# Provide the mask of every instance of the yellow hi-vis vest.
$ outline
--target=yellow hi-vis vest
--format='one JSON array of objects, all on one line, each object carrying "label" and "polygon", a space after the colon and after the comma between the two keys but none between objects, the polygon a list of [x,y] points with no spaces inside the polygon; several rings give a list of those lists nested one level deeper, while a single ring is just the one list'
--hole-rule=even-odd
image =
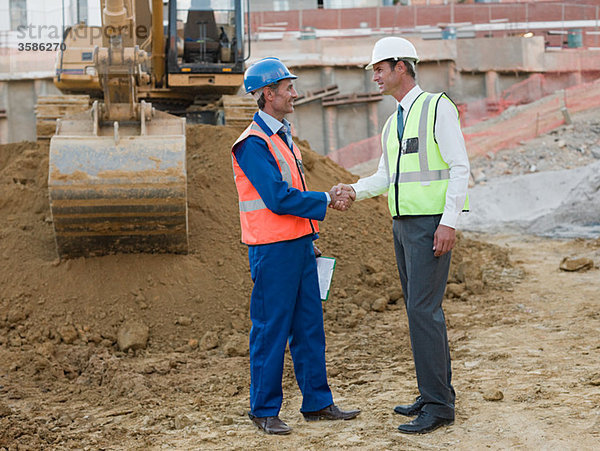
[{"label": "yellow hi-vis vest", "polygon": [[[442,96],[449,98],[443,93],[434,94],[422,92],[413,103],[408,112],[400,146],[397,131],[397,112],[393,113],[387,120],[382,133],[382,146],[387,172],[390,182],[388,193],[388,205],[392,217],[408,215],[435,215],[443,213],[446,200],[446,194],[449,178],[449,167],[442,157],[434,135],[437,104]],[[463,210],[467,211],[469,207],[468,195]]]}]

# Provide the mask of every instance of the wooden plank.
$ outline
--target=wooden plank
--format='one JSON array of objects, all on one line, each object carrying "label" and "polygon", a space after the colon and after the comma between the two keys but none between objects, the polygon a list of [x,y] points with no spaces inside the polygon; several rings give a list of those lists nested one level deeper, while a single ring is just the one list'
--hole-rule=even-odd
[{"label": "wooden plank", "polygon": [[56,100],[49,101],[47,100],[38,100],[37,104],[40,105],[88,105],[90,101],[74,100],[65,99],[64,101]]},{"label": "wooden plank", "polygon": [[245,127],[249,125],[252,119],[228,119],[226,122],[228,126],[241,127]]},{"label": "wooden plank", "polygon": [[249,96],[240,96],[226,95],[221,97],[221,102],[223,106],[225,115],[225,124],[233,126],[247,126],[252,121],[254,113],[257,111],[257,104],[253,97]]},{"label": "wooden plank", "polygon": [[330,85],[318,90],[308,91],[304,94],[298,96],[298,98],[294,100],[294,105],[297,106],[317,100],[322,98],[339,94],[339,90],[337,85]]},{"label": "wooden plank", "polygon": [[50,96],[39,96],[35,107],[36,119],[36,130],[38,139],[49,139],[54,135],[56,127],[56,119],[75,113],[84,112],[90,108],[90,95],[52,95]]},{"label": "wooden plank", "polygon": [[383,96],[381,94],[373,93],[353,93],[353,94],[337,96],[328,97],[323,99],[323,106],[331,106],[349,104],[359,103],[374,102],[382,100]]},{"label": "wooden plank", "polygon": [[233,106],[247,106],[251,107],[256,108],[256,102],[253,97],[249,96],[241,96],[225,95],[221,97],[221,101],[224,107]]},{"label": "wooden plank", "polygon": [[70,101],[75,102],[89,102],[91,96],[87,95],[42,95],[38,97],[38,103],[46,101],[51,102],[55,101],[60,102]]},{"label": "wooden plank", "polygon": [[62,117],[68,113],[81,112],[85,111],[89,109],[89,105],[78,105],[74,106],[64,105],[37,105],[35,109],[36,116],[39,118],[49,118],[53,117],[55,118]]}]

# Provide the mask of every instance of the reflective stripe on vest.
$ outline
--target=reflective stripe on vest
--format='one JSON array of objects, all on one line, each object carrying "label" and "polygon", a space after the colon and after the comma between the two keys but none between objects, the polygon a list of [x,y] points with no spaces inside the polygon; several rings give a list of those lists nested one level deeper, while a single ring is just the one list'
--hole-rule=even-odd
[{"label": "reflective stripe on vest", "polygon": [[[407,115],[401,145],[395,134],[390,133],[397,128],[397,115],[395,111],[387,120],[382,133],[382,147],[390,184],[388,192],[388,204],[392,216],[442,214],[445,206],[445,196],[450,175],[449,167],[442,158],[434,138],[435,114],[438,101],[444,94],[432,94],[423,92],[414,101]],[[468,209],[468,197],[464,206]]]},{"label": "reflective stripe on vest", "polygon": [[[420,115],[418,133],[420,171],[416,172],[405,172],[400,174],[399,183],[420,182],[424,185],[428,185],[432,181],[449,179],[449,169],[435,170],[429,170],[427,150],[428,137],[427,128],[427,116],[430,103],[435,96],[434,94],[428,94],[424,102]],[[384,149],[386,168],[388,171],[388,175],[391,181],[395,182],[397,177],[397,173],[393,171],[390,175],[389,164],[387,153],[387,145],[385,145],[388,141],[392,123],[392,118],[390,118],[385,126],[382,136],[383,148]]]},{"label": "reflective stripe on vest", "polygon": [[[291,187],[302,190],[303,170],[299,149],[294,145],[293,152],[277,135],[269,136],[263,132],[259,125],[254,122],[241,134],[232,147],[232,163],[235,182],[239,197],[240,220],[242,231],[242,242],[250,245],[265,244],[293,239],[318,232],[317,222],[291,215],[278,215],[269,210],[237,163],[234,152],[235,147],[249,136],[257,136],[265,141],[269,150],[277,162],[282,178]],[[299,171],[294,156],[298,161]]]},{"label": "reflective stripe on vest", "polygon": [[[270,147],[279,165],[282,175],[283,180],[287,182],[292,187],[292,179],[291,168],[283,156],[280,150],[275,143],[269,136],[265,134],[258,124],[252,122],[249,127],[249,129],[263,134],[268,140],[271,145]],[[249,212],[267,208],[262,199],[242,201],[239,202],[239,208],[240,212]],[[234,172],[234,180],[236,179],[235,170]]]},{"label": "reflective stripe on vest", "polygon": [[257,199],[255,200],[239,201],[239,208],[240,212],[249,212],[258,210],[265,209],[267,208],[262,199]]}]

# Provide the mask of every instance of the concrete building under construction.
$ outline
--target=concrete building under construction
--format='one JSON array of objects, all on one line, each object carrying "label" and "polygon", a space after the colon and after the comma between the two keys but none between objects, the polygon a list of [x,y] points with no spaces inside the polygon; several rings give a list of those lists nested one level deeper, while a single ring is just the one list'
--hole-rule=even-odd
[{"label": "concrete building under construction", "polygon": [[[371,80],[371,73],[363,69],[368,61],[373,43],[383,35],[403,35],[414,42],[421,59],[418,69],[418,81],[425,90],[446,92],[460,107],[463,127],[496,114],[511,105],[528,103],[555,91],[595,80],[600,77],[599,6],[580,2],[552,2],[445,4],[412,2],[411,6],[403,5],[387,6],[387,2],[353,2],[354,8],[342,8],[335,2],[304,1],[300,2],[252,2],[250,16],[251,47],[249,63],[265,56],[278,56],[299,75],[297,87],[300,94],[293,120],[298,136],[309,141],[312,147],[321,154],[334,156],[347,147],[377,135],[385,118],[393,107],[393,99],[380,96]],[[35,139],[35,106],[39,95],[59,93],[53,85],[54,52],[21,52],[16,48],[19,39],[11,23],[3,23],[0,74],[0,143]],[[14,2],[2,1],[0,9],[8,13],[15,6]],[[86,7],[86,16],[91,20],[98,15],[91,4]],[[81,16],[78,10],[68,15],[71,21]],[[515,92],[509,90],[520,82],[520,88]]]}]

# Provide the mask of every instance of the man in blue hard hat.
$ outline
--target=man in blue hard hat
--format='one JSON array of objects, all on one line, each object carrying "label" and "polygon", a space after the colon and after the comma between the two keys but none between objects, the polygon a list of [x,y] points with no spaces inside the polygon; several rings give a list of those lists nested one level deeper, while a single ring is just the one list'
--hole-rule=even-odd
[{"label": "man in blue hard hat", "polygon": [[283,397],[282,383],[285,349],[288,342],[293,361],[296,379],[303,396],[301,411],[306,420],[348,420],[356,417],[360,410],[342,411],[334,404],[326,373],[323,316],[315,256],[320,253],[313,243],[318,235],[318,221],[324,219],[329,204],[344,210],[351,204],[348,193],[307,191],[300,151],[292,141],[290,124],[283,116],[293,112],[293,102],[297,95],[293,83],[295,78],[281,61],[275,58],[264,58],[247,69],[244,78],[246,92],[255,96],[259,109],[250,125],[232,146],[232,161],[239,202],[242,242],[248,246],[249,262],[254,287],[251,294],[250,315],[252,326],[250,333],[250,418],[258,428],[269,434],[288,434],[292,429],[278,417]]}]

